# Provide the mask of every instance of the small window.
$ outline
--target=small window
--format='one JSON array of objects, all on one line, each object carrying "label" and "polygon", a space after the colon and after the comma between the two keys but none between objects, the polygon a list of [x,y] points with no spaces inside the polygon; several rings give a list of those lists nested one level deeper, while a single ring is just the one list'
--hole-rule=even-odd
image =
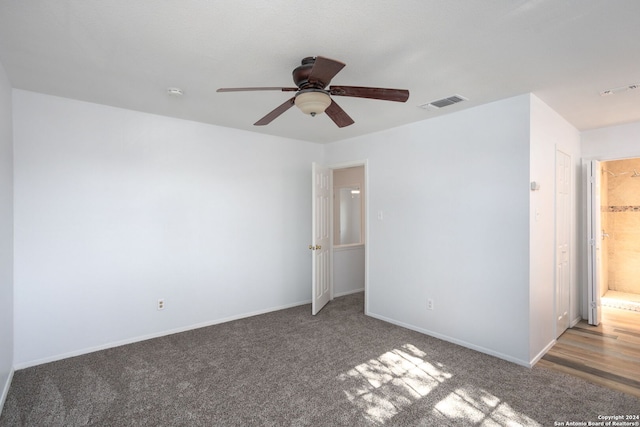
[{"label": "small window", "polygon": [[334,226],[338,232],[336,234],[337,241],[334,244],[338,246],[343,245],[362,244],[362,198],[360,186],[354,185],[352,186],[337,187],[334,189],[336,194],[334,207],[336,211],[334,217],[336,220]]}]

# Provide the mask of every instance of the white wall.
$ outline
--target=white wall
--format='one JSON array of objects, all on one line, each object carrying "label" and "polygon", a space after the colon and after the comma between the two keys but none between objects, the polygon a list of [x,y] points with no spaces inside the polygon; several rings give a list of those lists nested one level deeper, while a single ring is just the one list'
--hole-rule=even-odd
[{"label": "white wall", "polygon": [[[322,146],[301,141],[289,140],[16,90],[14,94],[15,173],[15,364],[17,368],[130,341],[310,301],[310,254],[307,248],[310,231],[310,162],[322,160]],[[157,298],[165,298],[166,310],[156,310]]]},{"label": "white wall", "polygon": [[1,63],[0,66],[0,412],[8,391],[13,370],[13,349],[14,345],[13,324],[13,175],[12,120],[12,102],[11,87]]},{"label": "white wall", "polygon": [[[369,259],[368,311],[370,315],[396,323],[525,365],[529,363],[529,239],[530,96],[524,95],[378,133],[327,145],[327,164],[363,159],[368,159],[369,234],[367,240]],[[434,299],[434,311],[426,310],[427,297]],[[383,220],[377,220],[378,211],[383,213]]]},{"label": "white wall", "polygon": [[[573,164],[571,179],[573,193],[571,202],[572,212],[576,212],[576,198],[580,190],[580,134],[575,128],[538,98],[531,95],[531,163],[530,180],[540,183],[540,191],[530,191],[530,234],[531,250],[530,254],[529,335],[530,343],[529,360],[538,360],[556,340],[555,304],[555,178],[556,150],[558,149],[571,156]],[[571,248],[570,259],[571,268],[570,320],[575,321],[579,316],[580,302],[578,284],[578,240],[579,233],[577,216],[573,215],[571,223]]]},{"label": "white wall", "polygon": [[333,287],[334,297],[336,297],[363,291],[365,286],[365,249],[363,244],[356,246],[351,246],[334,248],[333,259]]},{"label": "white wall", "polygon": [[581,132],[581,146],[583,158],[594,160],[614,160],[633,157],[640,157],[640,122],[636,122],[623,125],[603,128]]},{"label": "white wall", "polygon": [[[556,146],[575,154],[576,131],[534,96],[525,95],[358,138],[323,146],[14,90],[15,209],[15,367],[23,367],[118,344],[308,301],[310,297],[308,236],[310,227],[310,162],[324,159],[325,165],[369,159],[369,314],[525,365],[531,361],[548,340],[549,325],[545,319],[550,309],[549,267],[543,260],[549,256],[549,219],[553,214],[547,193],[531,194],[528,182],[534,179],[553,187],[549,157]],[[535,205],[542,208],[544,223],[529,223]],[[629,136],[628,149],[639,127],[613,134]],[[5,96],[8,112],[0,111],[0,119],[11,116],[10,95]],[[167,309],[156,311],[156,299],[165,298]],[[425,310],[427,297],[435,301],[434,311]],[[11,191],[10,175],[4,190]]]}]

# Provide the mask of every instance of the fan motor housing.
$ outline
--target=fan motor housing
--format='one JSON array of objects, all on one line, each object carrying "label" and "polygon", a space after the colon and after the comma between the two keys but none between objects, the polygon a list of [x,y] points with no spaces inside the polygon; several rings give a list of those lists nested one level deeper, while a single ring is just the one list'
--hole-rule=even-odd
[{"label": "fan motor housing", "polygon": [[312,69],[315,63],[315,57],[306,57],[301,61],[301,65],[294,69],[292,73],[294,83],[301,89],[316,88],[324,89],[325,85],[327,85],[322,82],[318,81],[313,84],[309,83],[308,79]]}]

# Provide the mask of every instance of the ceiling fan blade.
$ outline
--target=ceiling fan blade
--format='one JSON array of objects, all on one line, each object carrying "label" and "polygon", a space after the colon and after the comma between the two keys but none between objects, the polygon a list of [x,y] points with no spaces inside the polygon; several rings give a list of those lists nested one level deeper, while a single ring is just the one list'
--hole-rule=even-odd
[{"label": "ceiling fan blade", "polygon": [[332,103],[329,106],[325,111],[325,112],[334,122],[340,128],[348,126],[354,123],[353,119],[334,101],[332,99]]},{"label": "ceiling fan blade", "polygon": [[323,88],[329,84],[331,80],[346,64],[342,63],[342,62],[319,56],[317,56],[308,78],[309,83],[321,82]]},{"label": "ceiling fan blade", "polygon": [[400,102],[406,102],[409,97],[409,90],[366,87],[350,86],[331,86],[329,91],[331,95],[366,98]]},{"label": "ceiling fan blade", "polygon": [[254,124],[256,126],[260,126],[267,125],[286,111],[294,105],[295,97],[293,97],[274,109],[269,113]]},{"label": "ceiling fan blade", "polygon": [[215,92],[228,92],[251,91],[284,91],[282,92],[291,91],[297,91],[299,88],[295,88],[287,87],[289,88],[281,87],[244,87],[240,88],[220,88]]}]

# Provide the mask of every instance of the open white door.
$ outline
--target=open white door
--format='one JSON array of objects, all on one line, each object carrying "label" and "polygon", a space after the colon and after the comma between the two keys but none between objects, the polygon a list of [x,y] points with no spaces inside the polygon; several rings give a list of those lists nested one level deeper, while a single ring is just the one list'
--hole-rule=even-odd
[{"label": "open white door", "polygon": [[588,311],[588,322],[592,325],[598,325],[601,321],[601,287],[600,272],[602,267],[601,260],[601,192],[601,166],[599,161],[592,160],[586,163],[587,173],[587,181],[585,185],[587,189],[587,228],[588,250],[587,265],[588,269],[587,274],[587,288]]},{"label": "open white door", "polygon": [[313,251],[312,260],[312,315],[316,315],[330,300],[331,292],[331,279],[332,281],[330,258],[331,238],[331,206],[330,202],[331,188],[331,177],[330,170],[313,163],[312,168],[312,244],[308,247]]}]

